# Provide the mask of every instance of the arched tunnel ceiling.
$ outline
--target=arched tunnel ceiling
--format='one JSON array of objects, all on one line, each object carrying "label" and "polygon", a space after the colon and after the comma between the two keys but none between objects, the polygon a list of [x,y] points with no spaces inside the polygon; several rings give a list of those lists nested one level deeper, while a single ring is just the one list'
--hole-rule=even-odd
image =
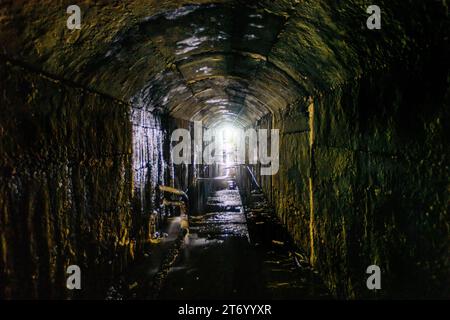
[{"label": "arched tunnel ceiling", "polygon": [[[3,22],[0,31],[1,50],[5,57],[39,67],[47,73],[70,80],[125,101],[130,101],[148,109],[158,109],[184,119],[204,121],[207,126],[221,120],[237,121],[240,125],[247,126],[269,112],[276,112],[299,99],[303,99],[317,91],[329,89],[359,75],[361,70],[355,48],[357,39],[350,41],[345,31],[349,26],[339,25],[331,18],[338,10],[326,1],[214,1],[152,1],[99,1],[93,4],[89,1],[79,2],[82,13],[82,29],[73,31],[66,29],[66,8],[70,3],[56,3],[52,1],[36,1],[14,2],[0,7],[0,17]],[[360,4],[350,6],[350,2],[339,10],[342,16],[366,16]]]}]

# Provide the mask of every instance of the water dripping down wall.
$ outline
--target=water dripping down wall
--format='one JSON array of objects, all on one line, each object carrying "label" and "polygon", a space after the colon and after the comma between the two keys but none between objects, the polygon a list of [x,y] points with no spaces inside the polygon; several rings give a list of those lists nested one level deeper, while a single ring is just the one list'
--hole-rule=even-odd
[{"label": "water dripping down wall", "polygon": [[163,127],[160,116],[148,110],[140,105],[133,105],[131,115],[133,143],[133,205],[135,220],[139,222],[137,226],[149,226],[137,231],[137,237],[147,239],[157,230],[161,221],[168,214],[167,210],[161,206],[163,196],[157,187],[160,185],[171,185],[173,181],[174,170],[170,160],[168,144],[170,139],[167,134],[167,130]]}]

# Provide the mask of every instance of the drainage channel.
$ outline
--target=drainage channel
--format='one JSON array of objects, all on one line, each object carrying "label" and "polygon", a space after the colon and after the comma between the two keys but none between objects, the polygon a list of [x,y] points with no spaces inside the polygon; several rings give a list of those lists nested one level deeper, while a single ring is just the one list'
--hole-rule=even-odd
[{"label": "drainage channel", "polygon": [[275,214],[274,210],[270,205],[264,195],[259,188],[255,188],[248,194],[244,195],[245,211],[248,229],[251,236],[251,242],[262,261],[262,270],[264,270],[265,292],[265,298],[289,300],[292,299],[331,299],[332,297],[324,284],[317,271],[311,267],[305,254],[294,242],[285,228],[281,223]]},{"label": "drainage channel", "polygon": [[158,297],[162,299],[313,299],[331,298],[317,273],[310,267],[301,251],[295,247],[284,228],[277,220],[263,194],[255,189],[246,199],[245,207],[242,202],[238,188],[233,190],[223,189],[214,191],[208,198],[206,214],[190,217],[190,232],[176,262],[169,272]]},{"label": "drainage channel", "polygon": [[149,250],[150,256],[145,262],[135,267],[123,282],[120,290],[116,286],[109,293],[108,298],[115,299],[209,300],[224,299],[313,299],[331,298],[316,272],[310,267],[302,252],[293,244],[284,228],[278,221],[263,194],[258,190],[253,190],[250,194],[244,195],[245,202],[243,203],[239,189],[235,186],[231,189],[216,186],[208,198],[204,214],[190,214],[188,235],[180,231],[175,218],[172,224],[173,232],[169,232],[169,237]]}]

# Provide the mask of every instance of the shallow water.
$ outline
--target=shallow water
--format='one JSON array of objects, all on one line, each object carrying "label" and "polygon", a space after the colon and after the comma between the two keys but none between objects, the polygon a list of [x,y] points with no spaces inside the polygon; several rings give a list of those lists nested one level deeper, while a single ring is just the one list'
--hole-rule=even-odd
[{"label": "shallow water", "polygon": [[[288,248],[278,244],[272,244],[266,245],[260,241],[258,236],[249,234],[245,212],[238,190],[223,190],[214,192],[208,197],[206,214],[190,217],[190,232],[178,259],[169,272],[159,295],[160,299],[271,299],[283,299],[322,298],[329,296],[314,271],[305,264],[301,265]],[[264,206],[258,202],[257,207]]]}]

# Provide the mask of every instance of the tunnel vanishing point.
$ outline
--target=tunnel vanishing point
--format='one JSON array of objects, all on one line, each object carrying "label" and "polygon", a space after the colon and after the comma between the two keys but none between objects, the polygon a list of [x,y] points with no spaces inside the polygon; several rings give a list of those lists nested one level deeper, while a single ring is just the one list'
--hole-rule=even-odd
[{"label": "tunnel vanishing point", "polygon": [[[331,296],[341,299],[450,298],[449,140],[450,65],[448,1],[362,0],[232,0],[26,1],[6,1],[0,3],[0,299],[71,299],[102,298],[113,282],[160,249],[156,235],[163,234],[164,221],[178,213],[173,197],[164,190],[181,190],[189,196],[188,217],[193,220],[214,188],[211,181],[223,175],[219,165],[192,163],[174,164],[172,132],[180,128],[192,131],[200,121],[204,130],[225,124],[244,129],[279,129],[279,171],[273,175],[260,175],[260,164],[238,165],[235,180],[242,199],[255,192],[249,185],[256,185],[294,245],[302,251],[308,265],[317,271]],[[82,276],[82,290],[67,290],[67,267],[78,265]],[[368,290],[366,268],[374,264],[381,269],[381,290]],[[66,7],[77,4],[81,12],[80,29],[68,29]],[[367,28],[369,5],[377,5],[381,10],[381,29]]]}]

